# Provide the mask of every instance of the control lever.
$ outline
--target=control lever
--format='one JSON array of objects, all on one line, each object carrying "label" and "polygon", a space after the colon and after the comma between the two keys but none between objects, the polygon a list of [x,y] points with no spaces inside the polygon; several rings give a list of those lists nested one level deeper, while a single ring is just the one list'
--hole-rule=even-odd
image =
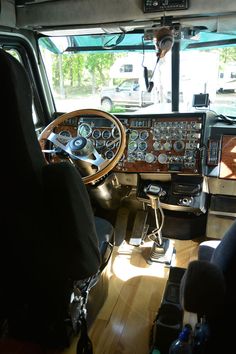
[{"label": "control lever", "polygon": [[[160,197],[165,195],[166,193],[160,186],[151,184],[144,188],[144,191],[149,198],[150,200],[151,206],[154,211],[155,216],[156,228],[157,229],[154,229],[150,235],[150,238],[152,238],[154,242],[158,244],[159,247],[161,247],[163,243],[162,239],[161,230],[163,226],[164,222],[164,216],[160,203]],[[159,210],[161,218],[161,220],[159,220],[158,215],[158,210]]]},{"label": "control lever", "polygon": [[162,238],[162,230],[164,223],[164,214],[160,202],[160,197],[166,195],[166,192],[158,185],[151,184],[144,188],[144,192],[145,192],[150,201],[151,206],[154,211],[156,227],[147,237],[154,241],[150,256],[148,261],[155,262],[159,262],[169,264],[171,263],[173,252],[173,247],[171,244],[169,239]]}]

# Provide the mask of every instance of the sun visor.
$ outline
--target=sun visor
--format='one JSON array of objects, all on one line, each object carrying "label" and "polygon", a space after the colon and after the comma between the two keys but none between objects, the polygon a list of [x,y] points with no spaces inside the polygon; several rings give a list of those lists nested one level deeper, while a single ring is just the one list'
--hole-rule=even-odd
[{"label": "sun visor", "polygon": [[16,17],[14,1],[13,0],[3,1],[1,0],[0,3],[0,26],[4,26],[16,28]]}]

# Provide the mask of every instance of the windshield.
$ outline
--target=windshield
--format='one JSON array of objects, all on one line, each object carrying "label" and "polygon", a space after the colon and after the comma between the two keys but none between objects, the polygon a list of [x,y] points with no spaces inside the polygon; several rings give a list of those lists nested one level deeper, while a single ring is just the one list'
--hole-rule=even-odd
[{"label": "windshield", "polygon": [[[114,113],[124,112],[155,113],[171,112],[172,91],[171,82],[172,75],[171,50],[157,62],[157,57],[152,40],[144,40],[143,34],[127,34],[121,33],[112,35],[94,35],[50,37],[43,37],[39,39],[39,43],[56,107],[57,112],[66,112],[84,108],[98,108]],[[201,32],[194,36],[180,40],[179,111],[187,112],[199,109],[211,109],[220,114],[236,116],[235,92],[236,88],[236,49],[233,36]],[[203,98],[207,97],[203,104],[196,104],[195,99],[201,94],[207,94]]]}]

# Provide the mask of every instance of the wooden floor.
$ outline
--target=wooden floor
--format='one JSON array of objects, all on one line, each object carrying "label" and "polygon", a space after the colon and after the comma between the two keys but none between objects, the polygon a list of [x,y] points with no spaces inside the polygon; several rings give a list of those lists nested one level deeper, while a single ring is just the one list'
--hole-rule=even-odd
[{"label": "wooden floor", "polygon": [[[120,247],[116,247],[113,256],[110,275],[109,292],[108,299],[98,315],[96,320],[89,333],[94,347],[94,354],[149,354],[149,341],[152,324],[162,299],[164,289],[169,273],[169,267],[159,263],[152,263],[150,266],[146,261],[150,252],[151,243],[146,243],[138,248],[131,246],[124,242]],[[172,266],[186,267],[190,261],[196,258],[198,243],[191,241],[172,241],[177,253],[173,256]],[[76,340],[69,349],[64,351],[63,354],[72,354],[76,353]]]},{"label": "wooden floor", "polygon": [[[169,267],[159,263],[152,263],[150,266],[146,261],[150,252],[152,242],[146,243],[138,248],[130,245],[125,242],[120,247],[116,247],[113,253],[110,272],[109,293],[108,297],[95,322],[89,332],[90,337],[93,343],[94,350],[94,354],[149,354],[149,341],[152,324],[161,302],[165,285],[169,274]],[[76,349],[77,339],[76,338],[70,347],[62,352],[43,350],[37,346],[29,343],[0,341],[0,354],[76,354]],[[188,241],[177,241],[171,240],[177,252],[173,258],[172,265],[186,268],[190,260],[195,259],[198,246],[198,242]]]}]

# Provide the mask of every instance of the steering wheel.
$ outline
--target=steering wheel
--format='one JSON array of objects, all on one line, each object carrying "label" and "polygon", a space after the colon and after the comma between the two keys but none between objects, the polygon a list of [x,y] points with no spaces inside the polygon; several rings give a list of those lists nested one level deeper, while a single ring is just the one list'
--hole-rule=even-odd
[{"label": "steering wheel", "polygon": [[[51,163],[59,162],[66,159],[72,163],[81,172],[84,184],[92,183],[101,178],[114,168],[122,156],[126,145],[126,135],[125,130],[121,122],[113,115],[104,111],[96,109],[82,109],[63,114],[50,123],[42,132],[39,137],[39,142],[43,153],[47,162]],[[79,128],[81,124],[81,117],[85,118],[89,117],[91,124],[83,124],[91,128],[92,125],[96,131],[96,121],[102,118],[111,122],[104,125],[109,128],[102,128],[98,131],[109,131],[109,136],[111,135],[111,131],[115,132],[112,137],[113,140],[106,140],[106,143],[101,147],[94,146],[98,139],[94,136],[96,140],[92,140],[89,134],[83,134],[83,130],[80,132]],[[111,156],[107,157],[107,151],[112,150]],[[104,133],[104,139],[106,138]]]}]

